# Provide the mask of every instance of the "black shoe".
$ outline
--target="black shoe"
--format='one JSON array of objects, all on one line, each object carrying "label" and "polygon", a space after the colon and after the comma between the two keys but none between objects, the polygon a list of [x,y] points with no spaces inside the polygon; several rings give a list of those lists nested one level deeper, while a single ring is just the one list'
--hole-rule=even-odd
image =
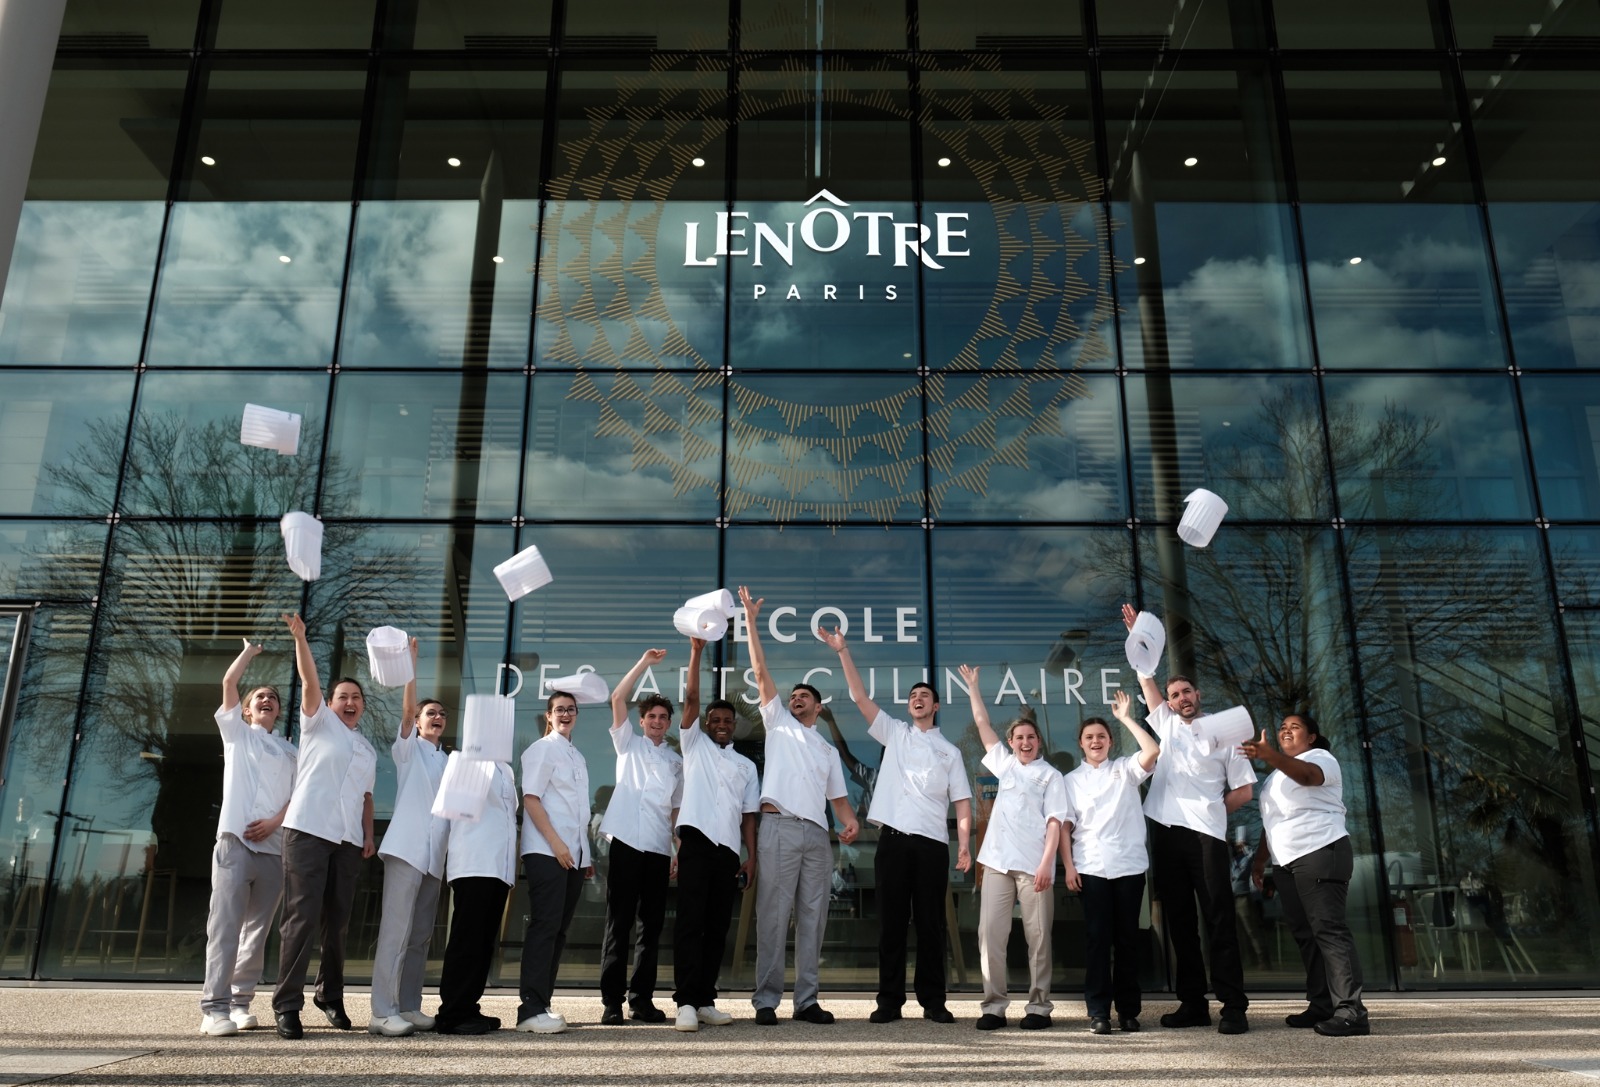
[{"label": "black shoe", "polygon": [[351,1021],[345,1011],[341,1002],[325,1002],[313,997],[313,1003],[325,1016],[330,1026],[340,1030],[350,1030],[352,1025]]},{"label": "black shoe", "polygon": [[1370,1034],[1370,1026],[1367,1020],[1354,1020],[1339,1016],[1334,1016],[1315,1024],[1314,1029],[1317,1034],[1330,1037],[1366,1036]]},{"label": "black shoe", "polygon": [[956,1022],[954,1015],[944,1006],[925,1008],[922,1013],[924,1019],[941,1024],[952,1024]]},{"label": "black shoe", "polygon": [[1020,1029],[1027,1030],[1039,1030],[1048,1029],[1052,1024],[1052,1019],[1048,1014],[1028,1013],[1022,1019],[1019,1024]]},{"label": "black shoe", "polygon": [[1094,1034],[1099,1035],[1111,1035],[1112,1029],[1110,1019],[1102,1017],[1095,1017],[1090,1019],[1089,1026],[1089,1031]]},{"label": "black shoe", "polygon": [[876,1007],[869,1015],[869,1021],[875,1024],[884,1024],[901,1020],[904,1016],[899,1008]]},{"label": "black shoe", "polygon": [[303,1038],[303,1029],[298,1011],[286,1011],[275,1014],[277,1034],[282,1038],[294,1040]]},{"label": "black shoe", "polygon": [[990,1031],[1005,1028],[1007,1021],[1005,1016],[991,1013],[983,1013],[975,1023],[976,1030]]},{"label": "black shoe", "polygon": [[1243,1010],[1225,1009],[1219,1015],[1218,1033],[1225,1035],[1238,1035],[1248,1032],[1249,1027],[1246,1015]]},{"label": "black shoe", "polygon": [[601,1025],[625,1025],[625,1020],[620,1005],[605,1005],[601,1020]]},{"label": "black shoe", "polygon": [[1119,1026],[1122,1031],[1129,1033],[1138,1033],[1141,1029],[1141,1025],[1137,1017],[1122,1017],[1119,1021]]},{"label": "black shoe", "polygon": [[497,1031],[501,1025],[501,1020],[496,1017],[485,1016],[480,1014],[463,1020],[457,1023],[448,1023],[436,1019],[434,1029],[436,1033],[456,1035],[480,1035]]},{"label": "black shoe", "polygon": [[1330,1017],[1309,1007],[1303,1011],[1285,1016],[1285,1024],[1291,1028],[1304,1029],[1310,1029]]},{"label": "black shoe", "polygon": [[1208,1006],[1200,1003],[1194,1004],[1180,1004],[1178,1010],[1161,1016],[1160,1022],[1163,1027],[1172,1029],[1203,1026],[1209,1026],[1211,1022]]},{"label": "black shoe", "polygon": [[630,1019],[645,1023],[661,1023],[666,1021],[666,1013],[647,1002],[630,1005]]},{"label": "black shoe", "polygon": [[822,1008],[819,1004],[813,1003],[793,1013],[792,1019],[820,1025],[829,1025],[835,1022],[834,1015]]},{"label": "black shoe", "polygon": [[770,1026],[779,1024],[775,1009],[769,1008],[757,1008],[755,1012],[755,1018],[754,1020],[757,1025]]}]

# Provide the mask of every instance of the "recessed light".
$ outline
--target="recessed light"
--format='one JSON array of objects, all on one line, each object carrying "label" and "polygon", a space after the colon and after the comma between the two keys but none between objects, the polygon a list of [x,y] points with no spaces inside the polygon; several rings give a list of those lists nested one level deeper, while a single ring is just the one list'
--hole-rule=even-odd
[{"label": "recessed light", "polygon": [[1134,265],[1142,265],[1146,263],[1146,258],[1141,256],[1139,257],[1135,257],[1133,261]]},{"label": "recessed light", "polygon": [[503,256],[495,255],[492,259],[494,263],[499,264],[505,263]]},{"label": "recessed light", "polygon": [[948,157],[942,157],[937,160],[937,165],[941,167],[948,167],[952,164],[952,160]]},{"label": "recessed light", "polygon": [[281,263],[286,264],[291,263],[291,257],[287,255],[279,255],[277,259]]},{"label": "recessed light", "polygon": [[1362,263],[1362,257],[1356,256],[1349,259],[1349,265],[1358,265]]},{"label": "recessed light", "polygon": [[1199,161],[1197,157],[1192,156],[1185,159],[1183,164],[1187,167],[1193,167],[1197,165]]},{"label": "recessed light", "polygon": [[449,157],[447,160],[447,164],[452,167],[459,167],[463,164],[460,159],[455,157]]},{"label": "recessed light", "polygon": [[212,156],[207,155],[201,156],[200,161],[207,166],[213,166],[216,164],[216,160]]},{"label": "recessed light", "polygon": [[913,357],[913,352],[904,352],[903,357],[908,359]]},{"label": "recessed light", "polygon": [[703,167],[707,164],[705,159],[697,156],[691,160],[694,167]]},{"label": "recessed light", "polygon": [[1442,166],[1446,164],[1447,160],[1445,156],[1441,155],[1436,157],[1432,160],[1432,165],[1436,167]]}]

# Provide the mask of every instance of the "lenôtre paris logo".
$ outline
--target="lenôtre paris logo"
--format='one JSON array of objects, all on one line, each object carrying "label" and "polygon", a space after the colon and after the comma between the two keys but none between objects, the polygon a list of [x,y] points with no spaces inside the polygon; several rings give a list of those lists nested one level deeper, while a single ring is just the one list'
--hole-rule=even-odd
[{"label": "len\u00f4tre paris logo", "polygon": [[[967,230],[969,212],[935,212],[934,224],[897,220],[893,211],[875,210],[844,211],[852,206],[824,188],[804,203],[810,210],[798,219],[776,224],[752,219],[748,211],[717,212],[708,232],[709,252],[701,253],[701,221],[684,222],[684,267],[714,267],[723,258],[747,258],[752,268],[784,266],[794,268],[798,247],[822,254],[839,252],[854,242],[867,260],[891,258],[893,267],[908,268],[914,259],[930,270],[944,270],[941,261],[969,257]],[[839,300],[841,284],[821,283],[807,287],[791,280],[783,296],[785,300]],[[845,299],[853,293],[858,301],[868,298],[868,284],[843,284]],[[892,302],[899,298],[899,285],[889,282],[881,287],[881,299]],[[752,283],[752,300],[761,300],[769,293],[767,284]]]}]

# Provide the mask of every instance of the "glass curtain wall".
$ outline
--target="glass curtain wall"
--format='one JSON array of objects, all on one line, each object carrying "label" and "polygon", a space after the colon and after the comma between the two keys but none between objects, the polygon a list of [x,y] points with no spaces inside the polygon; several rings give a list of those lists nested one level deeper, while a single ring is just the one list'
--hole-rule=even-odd
[{"label": "glass curtain wall", "polygon": [[[670,650],[637,690],[682,699],[687,648],[670,615],[691,594],[744,583],[766,599],[763,634],[777,681],[819,685],[855,806],[867,814],[880,757],[816,628],[844,627],[876,700],[891,709],[924,677],[940,692],[942,731],[965,752],[982,834],[993,795],[958,665],[976,665],[996,725],[1032,716],[1057,767],[1076,766],[1078,725],[1138,681],[1123,659],[1122,602],[1165,616],[1168,669],[1195,677],[1209,709],[1243,704],[1266,729],[1293,710],[1317,715],[1341,760],[1356,867],[1349,908],[1371,986],[1409,989],[1592,986],[1598,982],[1595,800],[1600,588],[1600,211],[1596,1],[1356,3],[1332,16],[1280,0],[989,5],[821,0],[638,2],[71,0],[0,315],[0,638],[4,691],[0,974],[14,978],[198,980],[222,762],[211,711],[241,638],[268,643],[246,681],[293,686],[284,612],[302,612],[322,674],[366,676],[365,631],[392,623],[420,639],[419,687],[458,717],[466,694],[508,689],[519,672],[517,749],[538,737],[545,679],[591,668],[614,683],[648,646]],[[875,827],[836,849],[823,983],[870,990],[876,976]],[[1304,980],[1277,901],[1241,890],[1238,916],[1252,990],[1295,992]],[[740,625],[708,652],[702,686],[739,706],[738,749],[761,763],[763,738]],[[979,988],[974,881],[951,868],[949,973],[954,990]],[[326,521],[322,579],[303,583],[283,563],[277,520],[293,509]],[[562,983],[597,981],[605,863],[573,927]],[[575,732],[603,813],[614,775],[606,706],[588,706]],[[247,402],[302,416],[293,456],[238,443]],[[1057,886],[1056,987],[1082,985],[1083,911]],[[1191,491],[1219,492],[1231,511],[1209,548],[1186,548],[1173,532]],[[537,544],[556,580],[508,605],[492,567]],[[364,867],[349,943],[359,977],[375,943],[382,869]],[[1144,903],[1141,971],[1148,990],[1169,984],[1158,902]],[[753,982],[752,895],[729,933],[728,988]],[[363,729],[383,753],[398,725],[399,691],[372,687]],[[497,979],[516,977],[521,891],[510,907]],[[1262,831],[1253,803],[1231,817],[1229,839],[1251,849]],[[395,801],[392,763],[382,757],[375,796],[380,834]]]}]

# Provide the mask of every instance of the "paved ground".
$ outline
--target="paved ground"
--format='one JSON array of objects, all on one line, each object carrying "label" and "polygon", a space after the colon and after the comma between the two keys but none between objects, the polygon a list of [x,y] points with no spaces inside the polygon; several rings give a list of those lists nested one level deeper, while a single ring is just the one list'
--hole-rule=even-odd
[{"label": "paved ground", "polygon": [[[422,1035],[393,1040],[365,1034],[365,994],[351,994],[357,1030],[346,1034],[312,1024],[322,1018],[310,1008],[304,1041],[284,1042],[268,1029],[225,1038],[201,1037],[194,990],[0,987],[0,1084],[39,1082],[68,1085],[248,1085],[368,1087],[392,1084],[491,1087],[514,1084],[607,1085],[758,1084],[778,1087],[853,1084],[1043,1084],[1096,1081],[1110,1085],[1285,1084],[1449,1084],[1575,1087],[1600,1082],[1600,997],[1376,998],[1370,1003],[1375,1034],[1365,1039],[1326,1039],[1282,1026],[1282,1016],[1300,1005],[1264,1000],[1251,1007],[1252,1032],[1232,1039],[1204,1030],[1163,1031],[1154,1022],[1170,1003],[1152,1002],[1145,1017],[1149,1029],[1138,1035],[1090,1036],[1073,1005],[1058,1004],[1056,1028],[1040,1033],[974,1031],[975,1001],[954,1001],[958,1024],[941,1027],[918,1019],[879,1027],[866,1022],[872,1003],[857,996],[824,999],[841,1020],[830,1028],[782,1020],[776,1028],[756,1028],[746,999],[724,999],[722,1006],[740,1018],[731,1026],[682,1035],[665,1026],[600,1027],[597,997],[559,994],[555,1004],[575,1026],[566,1035],[545,1037],[503,1031],[481,1038]],[[515,999],[498,995],[486,1001],[486,1011],[510,1019]],[[270,1024],[260,997],[256,1011]]]}]

